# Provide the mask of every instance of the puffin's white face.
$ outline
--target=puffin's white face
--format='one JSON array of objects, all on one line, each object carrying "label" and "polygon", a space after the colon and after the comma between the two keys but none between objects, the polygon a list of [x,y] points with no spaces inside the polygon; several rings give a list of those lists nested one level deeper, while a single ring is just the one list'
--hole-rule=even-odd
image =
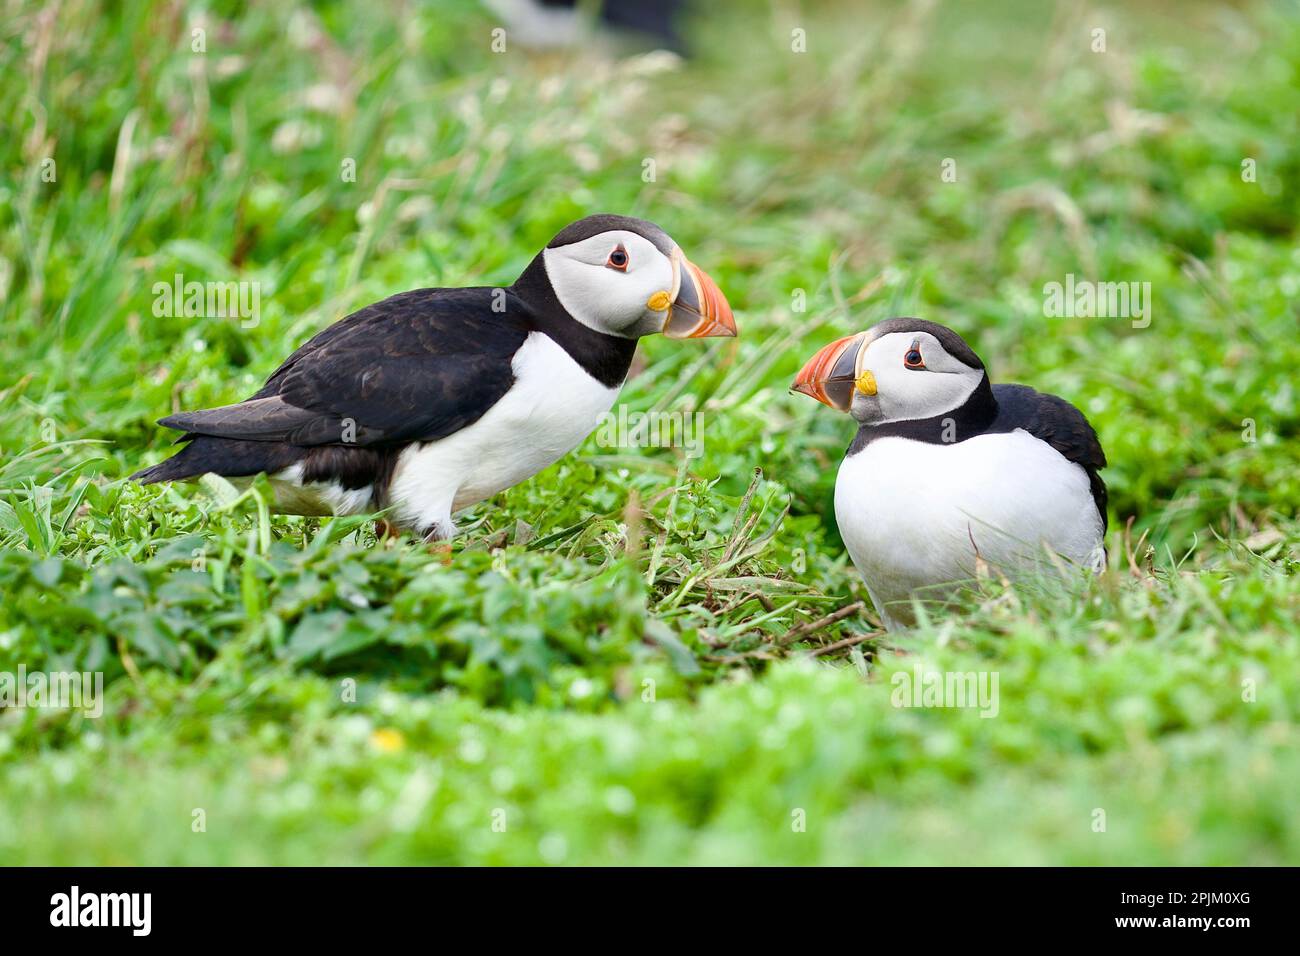
[{"label": "puffin's white face", "polygon": [[[625,337],[635,337],[661,331],[675,287],[674,267],[670,258],[643,236],[627,230],[611,230],[577,242],[545,250],[544,259],[548,277],[559,301],[572,317],[597,331]],[[651,298],[660,290],[668,294],[657,311],[651,308]]]},{"label": "puffin's white face", "polygon": [[985,371],[970,366],[949,354],[935,336],[925,331],[888,333],[870,342],[859,352],[857,380],[861,380],[863,372],[870,372],[875,382],[875,390],[855,386],[850,412],[857,421],[869,424],[932,418],[954,411],[962,406],[981,382]]},{"label": "puffin's white face", "polygon": [[[970,398],[985,377],[985,371],[950,353],[937,335],[923,328],[892,330],[874,330],[843,338],[823,348],[805,365],[792,387],[840,411],[849,411],[857,421],[870,425],[934,418],[956,411]],[[955,334],[939,327],[942,334],[951,334],[958,347],[965,348]],[[970,359],[978,362],[967,348]]]},{"label": "puffin's white face", "polygon": [[559,302],[573,318],[596,331],[629,339],[661,332],[675,338],[735,335],[735,325],[728,304],[711,279],[687,260],[674,245],[668,254],[637,232],[615,228],[575,242],[545,249],[543,255],[547,276]]}]

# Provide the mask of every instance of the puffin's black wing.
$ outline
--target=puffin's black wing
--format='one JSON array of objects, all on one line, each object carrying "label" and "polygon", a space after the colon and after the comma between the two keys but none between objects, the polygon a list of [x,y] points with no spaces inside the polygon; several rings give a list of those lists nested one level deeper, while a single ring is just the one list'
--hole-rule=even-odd
[{"label": "puffin's black wing", "polygon": [[365,447],[441,438],[473,423],[506,394],[513,383],[512,358],[530,332],[524,306],[507,292],[484,288],[465,289],[427,289],[399,294],[367,307],[328,327],[292,354],[253,397],[239,404],[169,416],[158,423],[194,435],[305,446],[340,444]]},{"label": "puffin's black wing", "polygon": [[1092,494],[1103,523],[1103,533],[1108,525],[1107,502],[1109,493],[1098,471],[1108,464],[1097,434],[1081,411],[1060,397],[1039,392],[1027,386],[1010,384],[1000,384],[992,386],[998,409],[997,415],[989,431],[1009,431],[1020,428],[1050,445],[1067,459],[1080,465],[1088,474]]}]

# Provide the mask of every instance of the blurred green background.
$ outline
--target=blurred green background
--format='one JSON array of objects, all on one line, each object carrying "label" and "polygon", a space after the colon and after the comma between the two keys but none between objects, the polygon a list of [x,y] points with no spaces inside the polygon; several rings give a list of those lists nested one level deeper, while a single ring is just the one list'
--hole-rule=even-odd
[{"label": "blurred green background", "polygon": [[[0,863],[1300,863],[1300,600],[1298,556],[1300,27],[1295,3],[1078,5],[1032,3],[710,4],[681,21],[685,59],[599,32],[563,49],[532,49],[487,8],[470,3],[199,4],[9,3],[0,31],[0,318],[4,332],[0,409],[0,669],[103,671],[104,717],[12,707],[0,711]],[[736,341],[645,342],[621,399],[630,409],[701,413],[705,454],[587,444],[575,455],[468,514],[449,560],[412,541],[377,547],[368,522],[269,516],[217,485],[137,488],[121,478],[167,453],[161,415],[245,398],[295,345],[353,309],[410,287],[507,284],[563,224],[600,210],[642,216],[661,224],[727,291],[742,333]],[[1110,460],[1112,570],[1093,584],[1018,592],[988,580],[963,612],[880,638],[869,610],[809,633],[795,629],[866,596],[835,532],[830,495],[852,424],[786,389],[816,347],[894,315],[919,315],[957,328],[1001,381],[1020,381],[1074,401],[1098,428]],[[917,667],[999,673],[1000,712],[892,707],[891,675]],[[260,283],[261,320],[155,317],[152,286],[175,276]],[[1151,282],[1151,322],[1045,316],[1043,286],[1078,279]]]}]

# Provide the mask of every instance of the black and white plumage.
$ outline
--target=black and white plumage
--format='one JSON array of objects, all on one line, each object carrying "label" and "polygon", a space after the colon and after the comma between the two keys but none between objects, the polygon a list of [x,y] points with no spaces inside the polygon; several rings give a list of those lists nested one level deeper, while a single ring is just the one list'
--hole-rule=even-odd
[{"label": "black and white plumage", "polygon": [[953,585],[975,578],[979,559],[1012,578],[1027,576],[1055,563],[1048,552],[1069,563],[1100,570],[1106,564],[1103,539],[1107,523],[1107,492],[1099,472],[1107,463],[1096,433],[1082,413],[1066,401],[1022,385],[991,385],[982,361],[955,332],[934,322],[899,317],[825,346],[805,365],[792,387],[832,407],[852,414],[860,427],[838,471],[834,507],[842,538],[887,626],[898,627],[913,621],[912,601],[943,598]]},{"label": "black and white plumage", "polygon": [[176,455],[131,477],[142,482],[188,479],[210,472],[237,479],[268,473],[281,510],[305,514],[354,514],[389,508],[387,521],[437,540],[454,534],[452,514],[532,476],[580,444],[612,405],[630,367],[638,338],[657,333],[681,339],[736,334],[727,300],[707,274],[688,261],[668,235],[652,223],[628,217],[598,214],[563,229],[509,288],[423,289],[395,295],[341,319],[296,350],[252,397],[235,405],[167,416],[159,424],[182,431],[185,447]]}]

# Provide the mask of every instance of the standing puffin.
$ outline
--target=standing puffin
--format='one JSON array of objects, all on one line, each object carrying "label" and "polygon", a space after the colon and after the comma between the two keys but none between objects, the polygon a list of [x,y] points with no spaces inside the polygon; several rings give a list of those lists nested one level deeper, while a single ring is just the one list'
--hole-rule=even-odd
[{"label": "standing puffin", "polygon": [[594,215],[563,228],[509,288],[424,289],[401,293],[362,309],[326,328],[288,357],[256,394],[238,404],[168,416],[158,423],[183,432],[180,453],[131,477],[143,483],[192,478],[210,472],[235,479],[268,473],[283,512],[342,516],[387,508],[391,525],[415,531],[431,541],[452,537],[452,514],[531,477],[579,445],[611,407],[628,372],[639,337],[660,332],[673,339],[736,335],[730,306],[711,277],[687,260],[671,237],[651,222],[623,216]]},{"label": "standing puffin", "polygon": [[1104,535],[1107,524],[1107,491],[1098,471],[1107,464],[1095,431],[1077,408],[1060,398],[1020,385],[991,385],[983,363],[960,336],[941,324],[913,318],[894,318],[818,350],[798,375],[792,388],[838,410],[849,412],[860,426],[838,471],[834,510],[841,535],[886,626],[893,628],[914,623],[912,600],[939,597],[976,575],[978,559],[1012,577],[1044,569],[1049,550],[1068,562],[1100,571],[1105,565]]}]

